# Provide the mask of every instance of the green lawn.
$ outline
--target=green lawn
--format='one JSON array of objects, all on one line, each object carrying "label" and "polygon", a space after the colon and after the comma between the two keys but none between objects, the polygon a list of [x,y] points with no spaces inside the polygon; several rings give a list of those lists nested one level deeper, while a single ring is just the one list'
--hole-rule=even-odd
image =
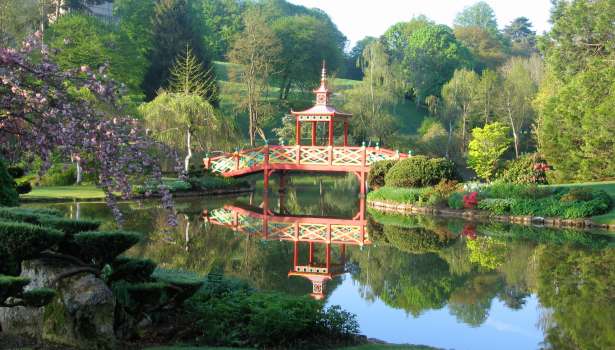
[{"label": "green lawn", "polygon": [[[558,187],[586,187],[586,188],[603,190],[609,194],[615,202],[615,181],[606,181],[604,182],[578,183],[569,184],[553,185],[551,186]],[[605,214],[592,217],[593,221],[600,224],[615,224],[615,206],[611,211]]]},{"label": "green lawn", "polygon": [[21,198],[28,200],[44,199],[62,199],[71,200],[75,199],[80,200],[105,199],[104,192],[99,188],[93,185],[82,185],[80,186],[62,186],[40,187],[36,187],[29,193],[21,196]]}]

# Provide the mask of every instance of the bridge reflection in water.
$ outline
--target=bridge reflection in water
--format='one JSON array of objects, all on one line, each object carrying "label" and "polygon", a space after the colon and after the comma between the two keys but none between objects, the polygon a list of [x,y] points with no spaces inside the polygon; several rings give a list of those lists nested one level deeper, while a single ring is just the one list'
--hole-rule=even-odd
[{"label": "bridge reflection in water", "polygon": [[[319,301],[325,297],[326,282],[345,273],[345,254],[347,245],[355,245],[362,246],[371,244],[365,216],[365,200],[361,197],[358,214],[349,219],[343,219],[318,216],[286,215],[282,205],[279,213],[270,210],[268,197],[266,194],[260,206],[256,207],[231,205],[227,205],[221,208],[203,212],[204,219],[211,224],[228,227],[234,231],[254,236],[259,236],[263,239],[270,240],[289,241],[293,242],[293,254],[292,267],[288,273],[289,277],[296,276],[303,277],[312,282],[312,291],[311,296]],[[324,261],[317,259],[314,251],[320,248],[324,248]],[[332,258],[332,250],[335,246],[339,251],[339,259]],[[281,192],[280,204],[285,200]],[[307,245],[307,259],[305,259],[305,249]]]}]

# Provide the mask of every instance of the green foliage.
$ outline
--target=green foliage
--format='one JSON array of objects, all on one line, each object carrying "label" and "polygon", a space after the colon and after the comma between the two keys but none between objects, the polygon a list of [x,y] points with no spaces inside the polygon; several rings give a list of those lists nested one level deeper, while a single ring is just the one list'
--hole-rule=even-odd
[{"label": "green foliage", "polygon": [[588,201],[594,199],[594,195],[593,191],[588,189],[582,188],[571,188],[568,192],[561,196],[560,201],[563,202]]},{"label": "green foliage", "polygon": [[454,25],[461,27],[477,27],[491,31],[497,31],[498,29],[497,22],[494,10],[484,1],[480,1],[472,5],[466,7],[454,18]]},{"label": "green foliage", "polygon": [[251,346],[271,348],[287,348],[310,347],[316,347],[320,344],[342,343],[358,333],[358,326],[353,315],[346,313],[335,307],[324,309],[323,304],[308,298],[268,292],[257,292],[240,283],[221,281],[210,281],[196,294],[186,302],[186,311],[192,323],[200,343],[212,345],[239,346]]},{"label": "green foliage", "polygon": [[387,173],[385,177],[385,185],[395,187],[420,187],[438,184],[441,180],[451,180],[455,179],[454,163],[444,158],[434,158],[430,159],[423,156],[416,156],[398,161]]},{"label": "green foliage", "polygon": [[241,188],[249,186],[247,182],[233,178],[229,178],[220,176],[210,175],[208,174],[203,176],[197,177],[190,177],[188,181],[191,185],[193,189],[205,191],[219,189],[224,189]]},{"label": "green foliage", "polygon": [[533,154],[526,154],[519,157],[519,158],[507,161],[502,172],[498,177],[498,181],[507,183],[524,184],[547,184],[547,180],[545,172],[536,166],[540,164],[545,164],[544,160],[539,155],[535,153]]},{"label": "green foliage", "polygon": [[556,192],[553,188],[545,187],[534,185],[507,183],[497,181],[480,189],[480,195],[485,198],[522,199],[532,199],[543,198],[552,195]]},{"label": "green foliage", "polygon": [[450,208],[457,209],[463,209],[464,207],[464,203],[463,198],[464,194],[460,192],[453,192],[448,198],[448,199],[447,203]]},{"label": "green foliage", "polygon": [[30,307],[41,307],[51,303],[56,294],[55,290],[47,288],[36,288],[23,292],[20,297],[23,301],[24,304]]},{"label": "green foliage", "polygon": [[369,174],[368,175],[368,185],[370,188],[377,189],[385,185],[384,179],[387,172],[396,164],[397,160],[385,160],[376,162],[371,165]]},{"label": "green foliage", "polygon": [[515,202],[515,199],[497,198],[486,198],[479,202],[477,207],[480,209],[489,211],[497,215],[504,215],[510,212],[512,204]]},{"label": "green foliage", "polygon": [[17,206],[19,203],[19,197],[17,192],[15,188],[15,183],[12,177],[8,172],[4,162],[0,157],[0,206]]},{"label": "green foliage", "polygon": [[[170,192],[183,192],[191,190],[193,188],[190,182],[176,179],[163,179],[162,185],[169,189]],[[158,192],[160,184],[156,182],[147,182],[143,185],[134,186],[134,191],[139,194],[152,193]]]},{"label": "green foliage", "polygon": [[0,306],[9,296],[15,296],[21,293],[23,289],[30,281],[28,278],[22,277],[7,276],[0,274]]},{"label": "green foliage", "polygon": [[75,220],[61,217],[61,213],[53,209],[42,209],[22,208],[18,207],[16,208],[0,208],[0,218],[9,221],[20,221],[32,224],[50,227],[61,231],[69,235],[84,231],[89,231],[97,229],[100,225],[100,221],[94,220]]},{"label": "green foliage", "polygon": [[565,245],[598,249],[607,247],[614,240],[606,235],[601,235],[594,232],[562,228],[547,228],[505,224],[503,223],[491,223],[489,224],[482,224],[477,228],[481,233],[499,240],[514,241],[527,241],[550,245],[551,246],[555,245],[560,246]]},{"label": "green foliage", "polygon": [[92,231],[90,232],[84,232],[76,234],[61,247],[62,252],[81,258],[84,261],[92,262],[98,265],[102,266],[113,262],[115,258],[142,240],[142,235],[138,233],[122,231]]},{"label": "green foliage", "polygon": [[476,263],[485,268],[492,270],[498,268],[504,263],[509,252],[509,248],[506,243],[490,237],[484,237],[480,236],[473,240],[467,240],[466,243],[467,247],[470,252],[470,256],[469,258],[471,262]]},{"label": "green foliage", "polygon": [[[172,67],[177,57],[184,53],[187,47],[192,48],[194,55],[203,67],[203,71],[211,77],[207,80],[215,81],[214,71],[210,69],[212,67],[211,56],[207,51],[203,38],[204,33],[203,20],[203,14],[200,10],[197,1],[191,0],[165,0],[157,2],[151,21],[151,39],[150,46],[147,56],[150,65],[146,72],[142,86],[148,100],[152,100],[156,96],[158,89],[168,87]],[[217,89],[208,92],[206,100],[216,107],[218,103]]]},{"label": "green foliage", "polygon": [[39,185],[44,186],[66,186],[75,185],[77,178],[77,173],[76,166],[72,165],[64,164],[54,164],[45,174],[45,175],[40,178]]},{"label": "green foliage", "polygon": [[58,49],[53,55],[54,60],[64,69],[74,69],[86,65],[95,69],[104,65],[109,64],[109,75],[116,80],[126,84],[132,94],[141,95],[139,87],[142,81],[146,66],[146,62],[141,52],[137,50],[133,41],[122,29],[110,24],[105,23],[94,16],[72,13],[62,16],[53,23],[45,33],[45,41],[50,47]]},{"label": "green foliage", "polygon": [[18,275],[21,267],[21,261],[36,258],[40,252],[51,247],[61,241],[64,236],[62,232],[51,228],[39,226],[21,222],[0,221],[0,273],[5,273]]},{"label": "green foliage", "polygon": [[559,1],[555,3],[551,19],[553,27],[541,42],[541,50],[545,56],[548,70],[546,78],[535,101],[539,114],[537,137],[541,152],[553,168],[551,176],[557,181],[610,179],[615,173],[615,164],[611,161],[615,156],[613,141],[615,137],[615,121],[612,117],[612,112],[615,105],[615,96],[612,92],[615,85],[615,67],[612,62],[615,49],[613,33],[612,14],[615,10],[615,4],[611,1],[599,1],[580,0],[571,2]]},{"label": "green foliage", "polygon": [[131,283],[124,281],[120,281],[112,284],[112,290],[118,304],[127,312],[131,315],[138,317],[144,312],[146,308],[154,308],[168,302],[170,298],[169,289],[169,285],[161,282],[153,282]]},{"label": "green foliage", "polygon": [[472,64],[472,57],[467,48],[457,41],[450,28],[444,25],[428,24],[417,29],[410,35],[403,60],[404,66],[409,75],[408,80],[415,93],[416,101],[424,101],[426,97],[431,95],[438,96],[444,83],[448,82],[456,69],[465,67],[470,68]]},{"label": "green foliage", "polygon": [[368,192],[368,200],[377,200],[390,201],[398,203],[413,204],[419,202],[426,190],[421,188],[401,188],[385,186],[374,191]]},{"label": "green foliage", "polygon": [[450,237],[438,235],[433,231],[421,227],[409,228],[403,228],[391,225],[384,225],[384,232],[389,243],[402,251],[415,254],[421,254],[429,252],[436,252],[451,245],[454,241]]},{"label": "green foliage", "polygon": [[156,268],[157,264],[153,260],[129,257],[117,257],[111,264],[112,271],[107,280],[109,282],[124,280],[131,282],[145,281],[150,277]]},{"label": "green foliage", "polygon": [[482,178],[486,180],[492,179],[497,170],[500,159],[511,143],[508,134],[509,128],[502,124],[497,123],[487,124],[482,128],[475,128],[472,132],[472,139],[469,144],[468,159],[468,165]]}]

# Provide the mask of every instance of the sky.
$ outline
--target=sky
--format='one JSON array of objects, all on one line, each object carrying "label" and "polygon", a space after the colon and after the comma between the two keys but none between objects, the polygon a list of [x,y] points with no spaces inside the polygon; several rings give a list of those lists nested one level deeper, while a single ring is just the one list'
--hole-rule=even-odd
[{"label": "sky", "polygon": [[[422,14],[438,23],[451,26],[456,15],[466,7],[477,2],[479,0],[289,0],[289,2],[311,8],[315,7],[324,10],[332,19],[340,31],[346,35],[350,42],[350,48],[359,40],[366,36],[380,37],[391,25],[401,21],[405,21]],[[495,11],[499,27],[502,28],[516,18],[523,16],[529,18],[538,34],[549,29],[550,0],[485,0]]]}]

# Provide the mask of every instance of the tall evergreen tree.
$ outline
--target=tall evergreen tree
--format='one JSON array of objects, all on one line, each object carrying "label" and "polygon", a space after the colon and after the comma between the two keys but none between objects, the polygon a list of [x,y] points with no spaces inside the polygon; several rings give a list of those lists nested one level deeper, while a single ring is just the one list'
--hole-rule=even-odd
[{"label": "tall evergreen tree", "polygon": [[[203,33],[202,20],[199,16],[202,12],[198,10],[196,2],[192,0],[158,0],[152,20],[152,46],[147,55],[150,65],[143,83],[143,88],[148,100],[155,98],[158,89],[167,87],[170,83],[171,70],[176,58],[185,52],[186,45],[191,47],[195,57],[203,67],[204,71],[211,75],[210,79],[214,79],[211,59],[206,50],[203,40]],[[206,97],[215,107],[218,103],[217,89],[212,89]]]}]

